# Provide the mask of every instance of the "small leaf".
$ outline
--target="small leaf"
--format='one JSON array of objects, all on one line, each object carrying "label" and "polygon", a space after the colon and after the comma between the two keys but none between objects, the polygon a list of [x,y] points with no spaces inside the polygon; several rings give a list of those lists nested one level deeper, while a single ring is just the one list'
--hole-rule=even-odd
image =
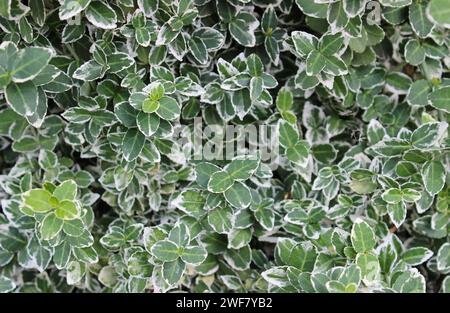
[{"label": "small leaf", "polygon": [[230,188],[233,184],[233,179],[228,172],[224,171],[218,171],[211,175],[210,179],[208,183],[208,190],[211,192],[216,193],[220,193],[224,192]]},{"label": "small leaf", "polygon": [[85,11],[86,17],[93,25],[102,29],[113,29],[117,27],[116,22],[117,24],[117,16],[114,10],[107,4],[102,1],[95,1],[91,2]]},{"label": "small leaf", "polygon": [[402,193],[399,189],[393,188],[386,190],[382,195],[383,200],[387,202],[387,203],[394,204],[399,203],[402,199]]},{"label": "small leaf", "polygon": [[176,100],[170,97],[164,96],[159,100],[159,107],[156,112],[160,118],[171,121],[180,116],[181,110]]},{"label": "small leaf", "polygon": [[77,218],[79,214],[79,211],[76,205],[71,201],[68,200],[64,200],[60,202],[55,211],[55,215],[59,218],[63,220],[71,220]]},{"label": "small leaf", "polygon": [[404,252],[401,257],[403,261],[404,261],[412,266],[416,266],[421,264],[425,262],[429,259],[430,259],[433,254],[434,253],[430,250],[424,247],[413,247]]},{"label": "small leaf", "polygon": [[143,133],[144,135],[149,137],[155,133],[159,127],[160,123],[160,119],[159,118],[156,114],[151,114],[147,113],[143,112],[139,112],[138,116],[136,117],[136,121],[139,131]]},{"label": "small leaf", "polygon": [[375,237],[374,233],[372,229],[367,223],[362,220],[357,220],[353,225],[351,232],[351,239],[352,245],[356,252],[360,253],[364,253],[370,251],[374,248],[376,244]]},{"label": "small leaf", "polygon": [[444,272],[449,270],[450,268],[450,243],[447,242],[442,245],[439,249],[437,255],[437,269],[440,271]]},{"label": "small leaf", "polygon": [[24,201],[24,205],[28,207],[33,211],[39,213],[44,213],[49,211],[54,208],[51,201],[52,196],[47,190],[41,189],[32,189],[26,193],[23,197]]},{"label": "small leaf", "polygon": [[176,285],[181,279],[186,267],[185,263],[180,259],[176,259],[176,260],[169,262],[165,262],[163,265],[163,271],[162,275],[166,282],[170,285]]},{"label": "small leaf", "polygon": [[228,165],[224,167],[224,171],[228,173],[230,178],[233,180],[244,181],[250,178],[257,169],[259,165],[259,159],[255,157],[249,157],[247,158],[237,158],[231,161]]},{"label": "small leaf", "polygon": [[197,246],[194,246],[190,247],[186,247],[181,255],[181,259],[186,263],[195,266],[197,266],[203,263],[207,256],[207,252],[203,247]]},{"label": "small leaf", "polygon": [[446,171],[442,163],[439,161],[433,160],[435,161],[429,161],[424,164],[422,170],[422,178],[426,189],[429,194],[434,195],[440,192],[443,188],[445,183]]},{"label": "small leaf", "polygon": [[428,123],[422,125],[418,128],[412,133],[411,139],[413,146],[420,149],[424,149],[429,148],[435,145],[438,141],[442,137],[448,126],[448,124],[444,122],[434,122]]},{"label": "small leaf", "polygon": [[57,186],[53,192],[53,196],[55,196],[59,201],[68,200],[74,200],[76,196],[77,192],[77,184],[72,180],[66,180],[58,186]]},{"label": "small leaf", "polygon": [[250,204],[252,199],[251,194],[249,188],[245,185],[239,182],[235,182],[229,189],[225,191],[224,195],[226,200],[234,207],[238,209],[242,209],[248,207]]},{"label": "small leaf", "polygon": [[135,128],[130,128],[125,135],[122,142],[122,146],[125,160],[130,162],[137,158],[141,152],[145,143],[145,139],[144,135]]},{"label": "small leaf", "polygon": [[46,66],[49,62],[53,54],[53,52],[49,49],[41,47],[27,47],[19,51],[14,60],[13,67],[11,74],[12,80],[17,83],[21,83],[32,79],[36,77]]},{"label": "small leaf", "polygon": [[448,9],[448,1],[446,0],[431,0],[428,5],[426,12],[432,21],[441,26],[448,28],[450,28],[450,13]]},{"label": "small leaf", "polygon": [[170,262],[174,261],[179,258],[179,250],[177,245],[171,241],[167,240],[161,240],[163,241],[159,241],[153,245],[151,249],[151,253],[157,258],[162,261],[166,262]]},{"label": "small leaf", "polygon": [[59,234],[63,226],[63,220],[59,219],[54,213],[49,213],[43,220],[40,229],[41,236],[43,240],[48,240],[52,239]]},{"label": "small leaf", "polygon": [[450,103],[448,100],[450,96],[450,86],[446,87],[443,87],[438,89],[434,91],[430,94],[428,96],[428,103],[435,108],[443,111],[447,113],[450,113]]},{"label": "small leaf", "polygon": [[38,90],[36,86],[31,82],[25,82],[20,84],[16,83],[10,83],[7,87],[5,91],[5,96],[7,101],[11,106],[14,111],[23,116],[31,116],[36,111],[38,104]]},{"label": "small leaf", "polygon": [[16,284],[9,278],[5,276],[1,276],[0,279],[0,293],[6,293],[11,291],[15,289],[16,288]]},{"label": "small leaf", "polygon": [[326,64],[324,61],[324,58],[319,51],[315,50],[312,50],[309,54],[306,60],[306,71],[307,75],[312,76],[319,74],[324,68]]}]

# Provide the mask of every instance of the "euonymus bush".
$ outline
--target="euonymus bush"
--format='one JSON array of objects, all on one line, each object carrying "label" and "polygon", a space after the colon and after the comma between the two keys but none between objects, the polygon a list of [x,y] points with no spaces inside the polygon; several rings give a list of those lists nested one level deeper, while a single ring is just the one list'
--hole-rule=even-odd
[{"label": "euonymus bush", "polygon": [[179,290],[197,292],[450,292],[449,194],[450,32],[450,0],[27,0],[2,0],[0,4],[0,199],[0,292],[163,292]]}]

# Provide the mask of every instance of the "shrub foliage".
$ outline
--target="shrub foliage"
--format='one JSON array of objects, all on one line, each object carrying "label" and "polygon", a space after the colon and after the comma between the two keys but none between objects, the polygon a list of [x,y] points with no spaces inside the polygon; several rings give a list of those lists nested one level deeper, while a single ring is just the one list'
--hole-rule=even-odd
[{"label": "shrub foliage", "polygon": [[[2,0],[0,4],[0,193],[0,292],[163,292],[179,290],[194,292],[450,292],[449,190],[450,28],[450,0],[28,0]],[[199,117],[204,125],[271,127],[265,145],[279,142],[277,153],[268,161],[260,152],[208,159],[191,157],[185,150],[196,145],[192,132]],[[247,138],[247,151],[253,142]]]}]

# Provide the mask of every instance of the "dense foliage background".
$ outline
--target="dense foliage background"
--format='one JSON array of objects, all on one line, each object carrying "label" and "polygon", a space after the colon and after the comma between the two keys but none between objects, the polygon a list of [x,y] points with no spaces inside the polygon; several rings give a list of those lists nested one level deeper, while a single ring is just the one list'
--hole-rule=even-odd
[{"label": "dense foliage background", "polygon": [[[0,199],[0,292],[162,292],[180,290],[195,292],[450,292],[449,187],[450,39],[450,0],[58,0],[1,0],[0,5]],[[233,160],[194,160],[182,152],[193,145],[192,135],[174,136],[178,126],[193,129],[196,116],[205,124],[274,126],[267,142],[280,141],[280,150],[271,164],[260,157],[238,156]]]}]

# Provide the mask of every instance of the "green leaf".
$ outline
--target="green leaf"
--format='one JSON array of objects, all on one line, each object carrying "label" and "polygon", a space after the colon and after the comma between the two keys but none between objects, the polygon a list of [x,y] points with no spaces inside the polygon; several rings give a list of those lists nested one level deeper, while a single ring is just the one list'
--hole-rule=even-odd
[{"label": "green leaf", "polygon": [[111,231],[101,238],[100,241],[101,244],[108,249],[112,249],[111,250],[120,248],[124,243],[125,245],[125,238],[123,233],[118,231]]},{"label": "green leaf", "polygon": [[361,270],[361,274],[363,282],[367,285],[375,284],[380,280],[380,276],[381,270],[378,258],[375,254],[371,252],[365,253],[358,253],[356,257],[356,263]]},{"label": "green leaf", "polygon": [[68,200],[74,200],[77,194],[77,185],[74,180],[67,180],[63,182],[58,186],[57,186],[53,192],[53,196],[55,196],[59,201]]},{"label": "green leaf", "polygon": [[289,251],[288,256],[283,259],[287,265],[293,266],[297,268],[303,272],[310,272],[314,269],[314,264],[316,261],[317,256],[317,252],[314,246],[308,242],[303,242],[293,246],[291,250]]},{"label": "green leaf", "polygon": [[207,256],[207,252],[203,247],[197,246],[192,246],[190,247],[186,247],[183,251],[181,255],[181,259],[186,263],[195,266],[202,264],[205,260]]},{"label": "green leaf", "polygon": [[196,60],[201,64],[206,64],[208,61],[208,54],[207,47],[202,39],[201,39],[197,37],[192,37],[189,41],[189,45],[190,51]]},{"label": "green leaf", "polygon": [[11,291],[15,289],[16,288],[16,284],[9,278],[5,276],[1,276],[0,279],[0,293],[6,293]]},{"label": "green leaf", "polygon": [[402,197],[403,201],[408,202],[413,202],[418,201],[421,197],[421,193],[418,191],[412,188],[406,188],[402,190]]},{"label": "green leaf", "polygon": [[440,192],[443,188],[445,184],[446,170],[444,166],[440,161],[435,160],[433,161],[428,161],[423,165],[421,173],[425,188],[429,194],[434,195]]},{"label": "green leaf", "polygon": [[227,233],[231,230],[232,226],[232,220],[233,214],[232,210],[228,207],[224,208],[220,207],[210,211],[208,214],[208,222],[211,227],[218,233]]},{"label": "green leaf", "polygon": [[264,68],[263,64],[261,60],[258,56],[257,54],[253,54],[247,57],[247,69],[250,75],[253,77],[261,76],[264,70]]},{"label": "green leaf", "polygon": [[450,268],[450,243],[446,242],[439,249],[437,255],[437,269],[440,271],[445,272],[449,270]]},{"label": "green leaf", "polygon": [[93,81],[102,77],[103,77],[104,74],[106,70],[103,65],[102,65],[98,63],[94,60],[91,60],[83,64],[78,68],[77,68],[73,74],[73,78],[85,81]]},{"label": "green leaf", "polygon": [[342,35],[343,34],[337,33],[335,34],[326,34],[320,39],[319,46],[319,51],[325,55],[333,55],[339,52],[339,51],[342,47],[344,43],[344,39]]},{"label": "green leaf", "polygon": [[81,12],[88,6],[91,1],[92,0],[65,0],[59,8],[59,17],[62,21],[63,20],[69,19],[75,16]]},{"label": "green leaf", "polygon": [[146,136],[150,136],[154,134],[158,129],[160,124],[160,120],[158,116],[155,114],[151,114],[147,113],[143,112],[139,112],[139,113],[136,118],[136,122],[139,130],[142,133]]},{"label": "green leaf", "polygon": [[0,230],[0,248],[1,248],[5,251],[11,252],[15,252],[19,250],[24,248],[27,244],[27,241],[25,236],[20,233],[18,229],[13,227],[5,227],[1,229]]},{"label": "green leaf", "polygon": [[63,220],[59,219],[54,213],[49,213],[43,220],[40,229],[41,238],[44,240],[48,240],[52,239],[59,234],[59,233],[62,229],[63,225]]},{"label": "green leaf", "polygon": [[171,121],[179,117],[181,110],[176,100],[170,97],[164,96],[159,100],[159,107],[156,112],[156,114],[163,119]]},{"label": "green leaf", "polygon": [[[329,144],[316,144],[318,145],[314,145],[311,149],[311,151],[315,159],[323,163],[328,164],[335,160],[337,152],[333,145]],[[303,144],[305,144],[304,141]]]},{"label": "green leaf", "polygon": [[381,0],[379,1],[383,6],[390,7],[394,7],[396,8],[403,7],[411,5],[412,1],[413,0]]},{"label": "green leaf", "polygon": [[136,122],[137,114],[138,116],[138,111],[134,109],[131,105],[126,102],[121,102],[115,106],[115,114],[119,121],[125,126],[129,128],[132,127],[137,126]]},{"label": "green leaf", "polygon": [[402,201],[402,191],[396,188],[391,188],[387,190],[382,194],[382,196],[383,200],[387,202],[387,203],[394,204],[398,203]]},{"label": "green leaf", "polygon": [[424,247],[414,247],[405,251],[401,256],[402,260],[412,266],[416,266],[421,264],[425,262],[429,259],[430,259],[433,254],[434,253],[430,250]]},{"label": "green leaf", "polygon": [[208,185],[208,191],[215,193],[220,193],[224,192],[230,188],[233,184],[233,179],[227,171],[218,171],[212,174],[209,180]]},{"label": "green leaf", "polygon": [[163,241],[159,241],[152,246],[151,251],[152,255],[153,255],[160,260],[166,262],[170,262],[174,261],[179,258],[179,249],[177,245],[171,241],[167,240],[161,240]]},{"label": "green leaf", "polygon": [[186,224],[182,223],[177,223],[171,230],[167,238],[170,241],[176,244],[178,246],[183,248],[180,251],[189,243],[190,239],[190,234]]},{"label": "green leaf", "polygon": [[266,281],[275,286],[280,287],[284,287],[289,284],[289,281],[285,269],[281,267],[271,267],[271,268],[261,273],[261,275]]},{"label": "green leaf", "polygon": [[108,60],[109,72],[112,73],[116,73],[124,70],[128,68],[134,64],[134,59],[129,56],[128,54],[121,52],[116,52],[109,55],[108,56]]},{"label": "green leaf", "polygon": [[329,8],[327,11],[327,21],[329,22],[332,32],[337,32],[341,30],[346,26],[348,22],[348,18],[344,10],[343,5],[343,1],[340,1],[336,2],[330,3]]},{"label": "green leaf", "polygon": [[441,26],[448,28],[450,28],[450,9],[448,5],[448,1],[446,0],[431,0],[428,5],[426,12],[428,17],[435,23]]},{"label": "green leaf", "polygon": [[396,227],[399,228],[404,222],[406,218],[407,212],[406,206],[404,202],[397,202],[399,203],[392,204],[388,204],[387,207],[387,212],[390,218]]},{"label": "green leaf", "polygon": [[427,3],[423,1],[417,0],[413,0],[413,2],[409,8],[409,19],[411,26],[414,31],[419,37],[424,38],[428,36],[433,29],[434,25],[428,18],[426,13]]},{"label": "green leaf", "polygon": [[23,198],[25,206],[29,207],[33,212],[40,213],[44,213],[49,211],[53,209],[54,207],[51,200],[52,196],[53,195],[46,190],[42,189],[32,189],[24,194]]},{"label": "green leaf", "polygon": [[280,142],[281,145],[286,148],[293,147],[298,142],[299,138],[298,132],[296,128],[290,123],[286,121],[282,120],[281,120],[278,125],[279,138]]},{"label": "green leaf", "polygon": [[411,85],[407,95],[406,100],[410,105],[425,106],[428,104],[428,95],[431,90],[429,83],[425,80],[417,80]]},{"label": "green leaf", "polygon": [[259,22],[255,25],[247,23],[245,20],[239,19],[234,19],[229,25],[229,30],[231,35],[240,45],[248,47],[252,47],[256,44],[256,39],[254,33],[254,29],[258,26]]},{"label": "green leaf", "polygon": [[63,220],[71,220],[77,218],[79,214],[79,211],[76,205],[76,204],[69,200],[64,200],[60,202],[55,211],[55,215],[59,218]]},{"label": "green leaf", "polygon": [[53,256],[53,261],[58,269],[62,269],[66,268],[70,260],[71,254],[71,247],[68,241],[63,241],[61,244],[56,247]]},{"label": "green leaf", "polygon": [[421,45],[419,41],[415,39],[410,39],[405,46],[405,60],[412,65],[416,66],[422,64],[425,60],[425,50]]},{"label": "green leaf", "polygon": [[[325,60],[325,67],[323,68],[324,72],[330,74],[330,75],[339,76],[344,75],[346,74],[348,69],[347,68],[346,64],[338,57],[334,56],[324,56]],[[324,63],[323,60],[322,58],[321,62]]]},{"label": "green leaf", "polygon": [[14,62],[12,66],[13,68],[10,74],[14,82],[18,83],[22,83],[30,80],[34,78],[46,67],[50,60],[53,54],[53,52],[49,49],[41,47],[27,47],[20,50],[15,57]]},{"label": "green leaf", "polygon": [[443,87],[438,89],[434,91],[428,95],[428,104],[439,110],[441,110],[447,113],[450,113],[450,103],[448,100],[450,96],[450,86],[446,87]]},{"label": "green leaf", "polygon": [[180,259],[178,259],[173,261],[164,263],[162,268],[163,270],[162,275],[167,284],[172,285],[176,285],[181,279],[186,267],[185,263]]},{"label": "green leaf", "polygon": [[338,281],[330,281],[326,283],[326,284],[328,291],[332,293],[352,293],[356,292],[357,286],[358,285],[353,284],[345,285],[342,283]]},{"label": "green leaf", "polygon": [[63,226],[63,231],[68,235],[74,237],[78,237],[82,235],[85,230],[85,227],[81,219],[73,219],[71,220],[65,220]]},{"label": "green leaf", "polygon": [[102,1],[92,1],[89,5],[85,11],[85,15],[89,22],[93,24],[93,25],[102,29],[113,29],[117,27],[116,22],[117,24],[117,16],[114,10],[107,4]]},{"label": "green leaf", "polygon": [[292,92],[284,88],[282,88],[278,93],[277,97],[276,102],[277,109],[281,112],[283,112],[287,111],[291,109],[293,104],[293,96]]},{"label": "green leaf", "polygon": [[374,150],[374,152],[382,156],[390,157],[393,156],[397,156],[402,155],[405,151],[410,149],[411,147],[410,143],[404,140],[396,139],[391,139],[387,140],[384,140],[370,147]]},{"label": "green leaf", "polygon": [[305,0],[295,0],[296,3],[300,9],[305,15],[317,18],[326,18],[327,14],[327,12],[328,4],[322,3],[317,3],[313,1]]},{"label": "green leaf", "polygon": [[269,57],[272,62],[276,65],[279,63],[279,59],[280,51],[279,44],[275,38],[271,37],[266,37],[264,41],[265,50]]},{"label": "green leaf", "polygon": [[93,247],[86,247],[84,248],[73,248],[72,252],[74,256],[78,261],[88,263],[97,263],[98,261],[98,255],[96,251]]},{"label": "green leaf", "polygon": [[351,232],[351,241],[353,247],[357,253],[364,253],[370,251],[374,248],[376,244],[375,235],[371,227],[367,223],[360,219],[353,224]]},{"label": "green leaf", "polygon": [[242,271],[248,269],[250,265],[252,258],[252,252],[249,246],[248,245],[244,247],[236,250],[234,249],[228,249],[224,254],[224,258],[227,263],[234,269],[240,271]]},{"label": "green leaf", "polygon": [[406,94],[409,88],[412,83],[412,81],[410,77],[403,73],[397,72],[390,72],[386,77],[386,86],[392,93],[399,94],[399,95]]},{"label": "green leaf", "polygon": [[448,126],[448,124],[444,122],[433,122],[429,123],[423,124],[412,133],[411,137],[412,145],[417,148],[422,149],[429,148],[437,144],[439,140],[442,137]]},{"label": "green leaf", "polygon": [[251,194],[249,188],[245,185],[239,182],[235,182],[229,189],[225,191],[224,195],[227,202],[231,204],[234,207],[238,209],[242,209],[248,207],[250,204],[252,199]]},{"label": "green leaf", "polygon": [[395,280],[392,285],[392,289],[398,292],[405,293],[425,293],[425,280],[423,276],[419,273],[417,269],[409,269],[399,275]]},{"label": "green leaf", "polygon": [[219,49],[224,45],[225,39],[224,35],[217,30],[213,28],[207,27],[202,27],[198,28],[194,31],[193,36],[199,37],[203,42],[206,46],[209,51],[215,51]]},{"label": "green leaf", "polygon": [[205,204],[206,200],[199,192],[195,191],[187,190],[180,194],[179,198],[175,201],[174,205],[188,215],[197,218],[202,217],[206,213],[204,209]]},{"label": "green leaf", "polygon": [[218,171],[221,171],[219,167],[211,163],[205,162],[201,162],[196,165],[196,182],[201,186],[205,188],[206,188],[210,179],[211,175]]},{"label": "green leaf", "polygon": [[232,230],[227,234],[228,236],[228,248],[237,249],[239,249],[249,244],[252,238],[252,236],[253,232],[251,228],[247,228],[245,229],[236,229]]},{"label": "green leaf", "polygon": [[324,61],[324,57],[323,56],[320,52],[316,50],[312,50],[309,54],[306,60],[306,71],[307,75],[312,76],[319,74],[324,68],[326,64]]},{"label": "green leaf", "polygon": [[249,86],[250,92],[250,98],[253,100],[251,101],[256,101],[261,95],[264,89],[263,86],[263,79],[260,77],[252,77],[250,81],[250,88]]},{"label": "green leaf", "polygon": [[25,153],[26,152],[32,152],[38,149],[39,149],[39,143],[37,139],[32,137],[25,136],[20,139],[14,142],[12,146],[13,151]]},{"label": "green leaf", "polygon": [[28,81],[23,83],[10,83],[7,87],[5,91],[5,96],[7,101],[11,106],[14,111],[23,116],[30,116],[34,114],[37,108],[38,104],[38,89],[33,83]]},{"label": "green leaf", "polygon": [[308,56],[311,52],[315,50],[318,44],[318,38],[313,35],[305,32],[299,31],[293,31],[291,35],[294,46],[296,50],[300,55],[304,57]]},{"label": "green leaf", "polygon": [[130,162],[134,160],[138,157],[142,150],[144,146],[145,142],[145,136],[135,128],[130,128],[126,133],[124,137],[122,142],[122,146],[124,157],[126,161]]},{"label": "green leaf", "polygon": [[287,158],[292,162],[297,164],[301,166],[306,166],[308,160],[309,152],[309,146],[306,141],[299,141],[298,143],[293,146],[289,147],[286,151]]},{"label": "green leaf", "polygon": [[138,252],[135,252],[128,258],[127,263],[127,269],[131,276],[135,277],[146,278],[151,277],[153,271],[153,267],[149,261],[149,256],[147,252],[140,251],[136,251]]},{"label": "green leaf", "polygon": [[244,158],[240,157],[231,161],[228,165],[224,167],[224,171],[228,173],[230,178],[235,181],[244,181],[250,178],[254,173],[257,169],[259,165],[259,159],[256,157],[248,157]]}]

